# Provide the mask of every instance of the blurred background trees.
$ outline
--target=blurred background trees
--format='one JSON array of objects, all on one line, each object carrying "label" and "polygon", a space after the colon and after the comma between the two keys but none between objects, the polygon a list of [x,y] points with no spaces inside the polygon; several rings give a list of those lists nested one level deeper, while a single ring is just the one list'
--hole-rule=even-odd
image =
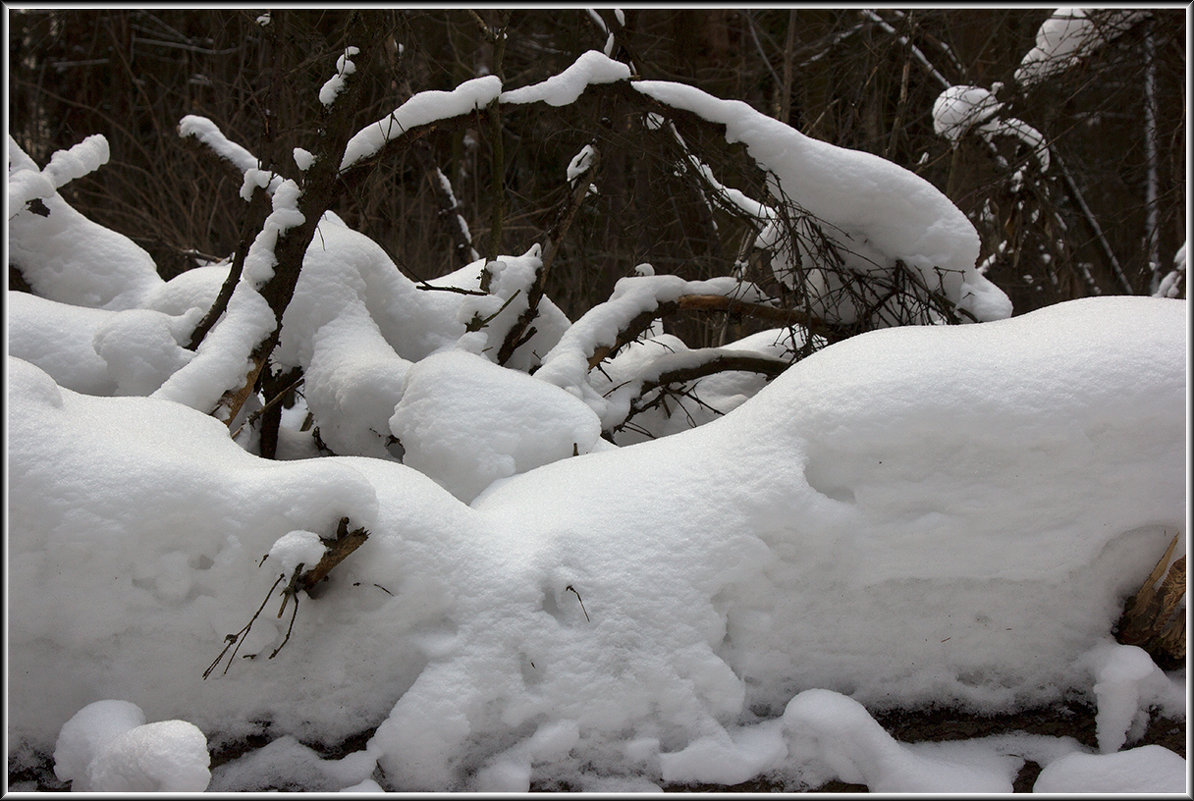
[{"label": "blurred background trees", "polygon": [[[113,157],[107,167],[66,187],[67,200],[97,222],[127,234],[151,253],[165,278],[234,250],[244,213],[236,174],[176,130],[183,114],[201,114],[282,172],[293,172],[290,149],[310,143],[324,111],[316,96],[355,23],[388,32],[385,70],[373,71],[355,113],[360,127],[384,116],[415,91],[449,88],[491,71],[512,88],[543,80],[616,33],[612,57],[627,60],[642,78],[682,80],[720,97],[742,100],[811,136],[885,157],[933,182],[969,215],[983,238],[987,275],[1013,298],[1016,313],[1090,294],[1150,293],[1185,239],[1185,13],[1183,8],[1153,9],[1072,67],[1025,90],[1012,79],[1049,9],[627,9],[620,19],[613,10],[289,10],[261,11],[160,9],[19,9],[10,11],[9,132],[37,162],[95,132],[107,136]],[[380,161],[337,213],[383,246],[412,279],[433,278],[463,266],[462,255],[442,217],[433,168],[448,176],[477,251],[486,254],[495,229],[492,202],[501,186],[500,252],[521,254],[541,235],[569,188],[564,176],[571,157],[591,142],[602,152],[597,195],[586,201],[558,255],[547,292],[572,319],[601,299],[640,262],[692,279],[732,273],[737,265],[759,279],[766,265],[741,263],[746,226],[709,203],[692,173],[678,168],[676,143],[666,135],[645,135],[633,113],[595,97],[558,110],[510,107],[502,110],[499,142],[490,123],[442,130]],[[956,146],[933,131],[933,102],[947,85],[982,85],[1004,103],[1008,114],[1040,130],[1056,158],[1042,175],[1031,150],[1015,142],[964,137]],[[763,198],[763,176],[714,136],[695,144],[725,184]],[[725,327],[696,322],[696,344],[716,344]]]}]

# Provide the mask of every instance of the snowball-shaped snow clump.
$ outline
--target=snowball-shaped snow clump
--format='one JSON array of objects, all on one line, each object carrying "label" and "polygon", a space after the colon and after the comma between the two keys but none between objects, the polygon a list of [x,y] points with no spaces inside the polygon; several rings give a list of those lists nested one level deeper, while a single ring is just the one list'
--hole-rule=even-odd
[{"label": "snowball-shaped snow clump", "polygon": [[889,735],[860,703],[844,695],[828,690],[813,689],[800,693],[787,705],[783,717],[784,726],[798,751],[816,753],[839,778],[848,782],[865,783],[871,792],[979,792],[1002,793],[1012,791],[1011,779],[1002,763],[965,765],[943,760],[917,752]]},{"label": "snowball-shaped snow clump", "polygon": [[954,143],[958,142],[971,128],[995,117],[1002,106],[987,89],[975,86],[950,86],[939,95],[933,106],[933,122],[935,132]]},{"label": "snowball-shaped snow clump", "polygon": [[71,782],[73,791],[112,792],[164,791],[173,792],[200,792],[206,789],[210,780],[207,740],[202,731],[189,722],[174,720],[146,724],[144,712],[135,703],[119,700],[103,700],[88,705],[73,716],[61,729],[55,748],[55,773],[61,780]]},{"label": "snowball-shaped snow clump", "polygon": [[145,723],[145,716],[140,707],[128,701],[116,700],[102,700],[90,704],[81,709],[62,726],[57,741],[54,754],[56,776],[62,781],[72,781],[84,777],[87,768],[97,753],[121,735]]},{"label": "snowball-shaped snow clump", "polygon": [[392,431],[405,448],[404,463],[426,474],[463,501],[469,502],[492,482],[593,448],[601,430],[597,416],[585,403],[564,390],[524,374],[499,367],[483,357],[462,351],[444,351],[417,362],[407,373],[402,398],[389,422]]},{"label": "snowball-shaped snow clump", "polygon": [[86,773],[86,789],[101,792],[203,792],[210,782],[209,757],[206,737],[194,724],[180,720],[168,720],[138,726],[118,736],[105,748],[100,751],[88,766]]},{"label": "snowball-shaped snow clump", "polygon": [[310,567],[315,566],[321,559],[326,549],[318,534],[310,531],[296,530],[284,535],[275,542],[268,554],[271,564],[288,575],[300,564]]}]

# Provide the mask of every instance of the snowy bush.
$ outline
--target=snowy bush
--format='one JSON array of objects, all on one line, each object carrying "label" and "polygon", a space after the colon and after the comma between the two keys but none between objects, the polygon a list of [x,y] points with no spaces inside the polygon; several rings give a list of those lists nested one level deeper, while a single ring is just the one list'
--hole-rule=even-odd
[{"label": "snowy bush", "polygon": [[[164,281],[138,245],[76,213],[55,189],[107,160],[103,137],[92,137],[41,169],[9,138],[10,257],[33,293],[9,293],[10,767],[55,752],[57,776],[84,790],[262,789],[526,790],[534,783],[605,791],[775,776],[797,787],[836,777],[882,790],[1006,790],[1026,758],[1055,763],[1050,786],[1062,785],[1079,746],[1021,738],[920,751],[892,741],[866,711],[939,705],[991,714],[1078,697],[1096,701],[1104,752],[1130,741],[1143,709],[1185,715],[1179,683],[1109,637],[1122,605],[1184,522],[1184,301],[1160,298],[1078,300],[1012,320],[1008,298],[976,269],[978,234],[936,188],[890,161],[812,139],[748,107],[678,83],[632,80],[629,67],[591,50],[558,76],[510,90],[494,75],[412,97],[379,122],[351,131],[343,111],[371,51],[365,43],[342,50],[318,100],[331,110],[319,139],[294,152],[295,174],[272,173],[210,121],[189,115],[179,126],[237,169],[252,231],[235,256]],[[430,282],[409,279],[379,244],[345,224],[333,209],[337,182],[431,126],[510,105],[566,106],[592,90],[639,105],[645,126],[711,125],[768,176],[763,201],[721,184],[697,153],[685,153],[710,195],[755,226],[753,238],[794,305],[735,275],[695,281],[642,268],[574,322],[544,293],[544,276],[577,208],[599,185],[595,149],[566,167],[568,191],[556,223],[521,255],[491,254]],[[745,313],[776,325],[719,348],[689,348],[658,321],[681,310]],[[205,751],[268,730],[270,745],[209,771]],[[323,758],[307,744],[329,747],[365,731],[368,743],[341,759]],[[1170,788],[1179,767],[1166,758],[1086,756],[1156,766]]]}]

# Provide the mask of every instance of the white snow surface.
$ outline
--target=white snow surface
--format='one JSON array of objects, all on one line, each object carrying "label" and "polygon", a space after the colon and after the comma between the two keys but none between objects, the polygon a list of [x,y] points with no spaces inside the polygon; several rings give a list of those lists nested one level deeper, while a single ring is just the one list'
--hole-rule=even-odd
[{"label": "white snow surface", "polygon": [[563,71],[539,83],[504,92],[499,97],[500,102],[506,104],[523,104],[535,102],[544,102],[551,106],[563,106],[573,103],[590,84],[611,83],[629,78],[632,72],[626,64],[612,60],[607,55],[591,50],[581,55],[574,63]]},{"label": "white snow surface", "polygon": [[336,72],[321,88],[318,95],[321,103],[326,107],[332,106],[338,96],[346,87],[346,77],[356,72],[356,66],[350,57],[359,53],[359,48],[349,45],[338,58],[336,64]]},{"label": "white snow surface", "polygon": [[202,731],[192,724],[181,720],[161,721],[147,724],[142,709],[129,701],[102,700],[88,704],[62,726],[54,749],[55,773],[62,781],[71,781],[71,790],[94,792],[201,792],[207,788],[210,778],[207,740]]},{"label": "white snow surface", "polygon": [[[837,243],[850,268],[862,272],[892,268],[896,259],[919,271],[928,286],[941,289],[945,296],[982,320],[1003,319],[1011,315],[1011,304],[1006,295],[975,270],[980,244],[977,233],[963,213],[936,188],[909,171],[872,154],[843,148],[808,137],[740,101],[719,99],[688,85],[661,81],[633,81],[633,88],[667,105],[695,113],[710,121],[725,125],[727,142],[743,142],[758,165],[774,174],[773,194],[780,200],[791,201],[829,225],[825,233]],[[847,315],[850,310],[827,308],[822,313]]]},{"label": "white snow surface", "polygon": [[1036,35],[1034,47],[1023,57],[1014,77],[1019,84],[1028,87],[1057,75],[1075,65],[1140,20],[1151,14],[1146,10],[1113,9],[1099,18],[1098,24],[1089,17],[1088,9],[1071,7],[1058,8],[1043,22]]},{"label": "white snow surface", "polygon": [[418,362],[407,372],[400,400],[388,425],[405,450],[403,463],[421,471],[466,503],[496,480],[528,471],[545,464],[593,449],[600,433],[600,423],[590,408],[579,399],[559,388],[517,371],[504,369],[476,354],[455,350],[434,354]]},{"label": "white snow surface", "polygon": [[1033,792],[1046,793],[1113,793],[1134,794],[1157,793],[1181,793],[1189,796],[1188,762],[1174,752],[1159,745],[1147,745],[1111,754],[1098,754],[1074,753],[1058,759],[1044,767],[1033,786]]},{"label": "white snow surface", "polygon": [[[524,790],[535,780],[606,791],[694,780],[730,783],[764,773],[802,786],[836,771],[878,788],[1003,789],[1029,747],[1058,768],[1060,786],[1077,787],[1083,771],[1062,770],[1070,746],[978,741],[947,748],[897,745],[864,719],[862,711],[940,704],[989,713],[1081,695],[1099,703],[1100,743],[1118,738],[1157,692],[1138,659],[1110,643],[1110,627],[1185,518],[1186,303],[1168,298],[1105,297],[1065,303],[1012,319],[971,326],[890,329],[851,338],[804,359],[718,421],[660,440],[573,457],[553,451],[594,416],[559,396],[541,402],[545,420],[576,421],[530,445],[543,465],[491,484],[469,507],[411,466],[357,456],[270,462],[240,449],[219,420],[161,397],[96,397],[75,393],[20,356],[9,354],[9,765],[52,751],[62,725],[94,700],[129,699],[151,720],[190,721],[215,745],[257,731],[330,744],[377,725],[365,748],[335,762],[291,746],[272,762],[261,748],[225,774],[224,789],[246,789],[306,771],[332,790],[380,780],[390,789]],[[458,452],[455,437],[488,418],[527,436],[544,381],[489,378],[486,359],[466,353],[443,353],[430,340],[403,377],[410,427],[424,452]],[[231,664],[202,681],[201,671],[261,604],[281,569],[260,559],[289,531],[331,535],[342,515],[371,534],[299,608],[291,639],[275,659],[243,657],[272,652],[286,635],[286,621],[262,614]],[[329,218],[321,227],[358,265],[351,285],[320,279],[317,250],[309,252],[311,290],[326,289],[331,318],[370,302],[366,282],[387,281],[368,242]],[[162,764],[199,765],[154,749],[158,735],[131,740],[110,758],[129,789],[160,779]],[[295,324],[289,353],[317,362],[331,319],[316,327]],[[1101,766],[1122,779],[1165,758],[1152,752]],[[411,323],[395,309],[343,325],[385,329]],[[313,322],[323,312],[312,299],[292,319]]]},{"label": "white snow surface", "polygon": [[[21,207],[11,208],[7,236],[9,261],[18,268],[35,292],[42,297],[78,306],[118,310],[136,307],[163,283],[149,254],[125,236],[88,220],[54,192],[47,194],[37,193],[50,213],[46,218]],[[9,135],[9,181],[27,174],[42,174],[36,164]],[[43,179],[52,187],[52,182],[43,175]]]},{"label": "white snow surface", "polygon": [[1042,170],[1048,170],[1050,163],[1050,155],[1043,136],[1038,130],[1019,119],[1002,117],[999,112],[1004,108],[987,89],[975,86],[950,86],[940,94],[933,105],[934,131],[956,145],[964,135],[973,130],[989,141],[996,135],[1011,136],[1018,139],[1032,150]]},{"label": "white snow surface", "polygon": [[340,168],[343,172],[357,162],[375,155],[387,142],[400,136],[410,128],[461,115],[485,106],[501,93],[501,80],[496,76],[488,75],[464,82],[450,91],[429,90],[417,93],[387,116],[364,128],[352,137],[347,144]]},{"label": "white snow surface", "polygon": [[228,139],[214,122],[205,117],[197,115],[186,115],[179,122],[179,136],[192,136],[210,148],[218,155],[233,164],[242,174],[258,168],[260,165],[258,159],[244,147]]}]

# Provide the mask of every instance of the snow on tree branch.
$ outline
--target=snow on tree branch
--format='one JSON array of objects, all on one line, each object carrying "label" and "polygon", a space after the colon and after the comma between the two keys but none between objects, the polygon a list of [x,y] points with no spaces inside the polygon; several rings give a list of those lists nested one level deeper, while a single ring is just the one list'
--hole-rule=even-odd
[{"label": "snow on tree branch", "polygon": [[1063,72],[1088,57],[1105,44],[1123,34],[1131,27],[1152,15],[1148,10],[1098,10],[1065,7],[1056,9],[1038,30],[1034,46],[1023,58],[1014,78],[1022,86],[1027,88]]},{"label": "snow on tree branch", "polygon": [[44,169],[38,171],[35,166],[15,166],[11,153],[16,142],[10,137],[10,164],[8,184],[9,220],[31,201],[50,197],[69,182],[95,171],[108,162],[110,155],[107,139],[103,135],[95,134],[89,136],[69,149],[56,151]]},{"label": "snow on tree branch", "polygon": [[384,118],[362,129],[348,141],[340,167],[341,173],[363,160],[376,155],[386,143],[399,137],[412,128],[459,116],[483,108],[499,96],[502,82],[497,76],[489,75],[464,82],[451,91],[429,90],[416,94]]},{"label": "snow on tree branch", "polygon": [[611,83],[631,78],[631,70],[626,64],[612,60],[607,55],[591,50],[583,54],[570,66],[562,72],[536,84],[504,92],[498,98],[504,104],[525,104],[535,102],[543,102],[551,106],[564,106],[575,102],[589,85]]},{"label": "snow on tree branch", "polygon": [[228,139],[214,122],[205,117],[197,115],[186,115],[179,121],[179,135],[185,137],[190,136],[195,138],[221,157],[228,161],[242,173],[259,168],[260,164],[259,159],[242,146]]},{"label": "snow on tree branch", "polygon": [[929,287],[940,282],[944,297],[983,320],[1009,317],[1012,308],[1006,296],[975,269],[980,246],[977,233],[961,211],[932,185],[899,166],[868,153],[844,149],[808,137],[738,101],[721,100],[689,85],[656,81],[632,81],[633,88],[666,105],[695,113],[707,120],[726,126],[727,142],[743,142],[760,167],[776,176],[770,188],[779,199],[787,198],[833,228],[829,236],[842,254],[855,254],[856,269],[867,273],[877,265],[894,271],[897,259],[920,271]]},{"label": "snow on tree branch", "polygon": [[338,58],[336,64],[336,72],[321,88],[319,92],[319,100],[326,107],[330,108],[334,103],[338,95],[345,89],[346,77],[356,72],[356,64],[349,58],[359,53],[359,48],[349,45]]}]

